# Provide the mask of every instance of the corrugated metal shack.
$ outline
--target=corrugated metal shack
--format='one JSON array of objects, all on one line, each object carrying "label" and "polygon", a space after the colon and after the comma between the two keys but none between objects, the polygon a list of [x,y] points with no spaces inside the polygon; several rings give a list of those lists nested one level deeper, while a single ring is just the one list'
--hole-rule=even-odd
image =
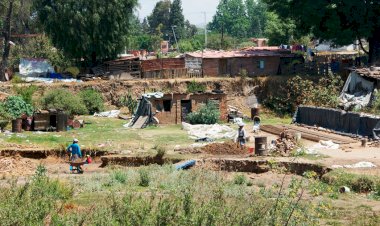
[{"label": "corrugated metal shack", "polygon": [[248,76],[271,75],[281,74],[281,62],[290,60],[287,59],[297,58],[297,55],[291,53],[287,50],[275,49],[268,47],[268,51],[262,48],[257,49],[253,48],[249,49],[234,51],[199,51],[191,53],[186,53],[185,56],[186,65],[189,70],[196,72],[201,71],[204,76],[210,76],[214,77],[219,76],[231,76],[240,75],[244,68]]},{"label": "corrugated metal shack", "polygon": [[185,66],[185,62],[184,58],[163,58],[161,59],[147,60],[141,61],[141,78],[150,79],[150,78],[155,79],[162,79],[175,78],[186,77],[187,75],[187,70]]},{"label": "corrugated metal shack", "polygon": [[37,131],[55,131],[59,132],[62,131],[66,131],[68,123],[68,115],[63,111],[58,110],[54,109],[51,109],[47,110],[43,110],[38,112],[33,115],[32,128],[32,130]]}]

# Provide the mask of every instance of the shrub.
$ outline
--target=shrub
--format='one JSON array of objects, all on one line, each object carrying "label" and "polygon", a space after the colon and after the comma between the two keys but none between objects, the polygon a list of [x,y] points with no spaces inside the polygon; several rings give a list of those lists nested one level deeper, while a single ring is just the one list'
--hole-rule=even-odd
[{"label": "shrub", "polygon": [[133,114],[137,107],[138,103],[138,101],[134,98],[130,92],[127,92],[129,93],[125,96],[122,96],[119,100],[118,102],[119,106],[127,107],[129,111],[129,113]]},{"label": "shrub", "polygon": [[15,92],[16,92],[18,96],[22,97],[23,100],[27,103],[31,105],[33,105],[33,103],[32,99],[33,95],[38,89],[38,87],[34,85],[26,86],[18,86],[14,85],[13,88]]},{"label": "shrub", "polygon": [[12,78],[11,82],[14,84],[24,83],[22,82],[24,82],[20,76],[18,75],[14,75]]},{"label": "shrub", "polygon": [[187,93],[206,92],[204,91],[206,91],[206,86],[202,84],[195,81],[191,81],[187,86]]},{"label": "shrub", "polygon": [[95,114],[93,113],[104,111],[104,105],[103,100],[104,102],[102,95],[97,91],[93,89],[87,89],[80,92],[79,95],[81,98],[87,109],[90,114]]},{"label": "shrub", "polygon": [[114,171],[112,173],[112,177],[117,181],[122,184],[125,184],[127,180],[127,175],[125,171],[119,170]]},{"label": "shrub", "polygon": [[144,169],[140,169],[139,172],[139,176],[140,180],[139,182],[139,186],[144,187],[148,187],[150,183],[150,179],[148,171]]},{"label": "shrub", "polygon": [[79,115],[88,114],[88,111],[85,105],[80,97],[73,94],[67,90],[63,89],[56,89],[50,91],[44,95],[41,101],[42,106],[46,109],[56,109],[63,110],[67,113],[71,115]]},{"label": "shrub", "polygon": [[162,159],[164,155],[165,155],[167,151],[165,147],[158,145],[157,145],[152,149],[155,149],[157,152],[155,157],[159,159]]},{"label": "shrub", "polygon": [[235,175],[234,180],[233,179],[234,184],[238,185],[242,185],[246,183],[247,181],[247,177],[246,179],[245,175],[239,174],[237,175]]},{"label": "shrub", "polygon": [[29,116],[31,116],[33,113],[33,107],[29,104],[25,102],[22,98],[23,97],[15,96],[9,96],[5,101],[3,107],[5,111],[6,115],[5,113],[3,116],[8,117],[12,119],[16,119],[21,117],[21,116],[25,114]]},{"label": "shrub", "polygon": [[188,114],[187,119],[191,124],[216,124],[220,117],[220,112],[218,108],[216,103],[212,101],[208,101],[205,105],[201,107],[198,111]]}]

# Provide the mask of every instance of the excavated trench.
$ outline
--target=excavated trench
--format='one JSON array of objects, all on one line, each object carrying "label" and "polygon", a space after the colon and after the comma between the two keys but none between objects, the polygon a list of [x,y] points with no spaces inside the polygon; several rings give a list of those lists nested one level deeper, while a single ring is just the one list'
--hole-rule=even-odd
[{"label": "excavated trench", "polygon": [[[8,157],[19,156],[24,158],[39,159],[45,159],[48,157],[59,157],[59,158],[67,156],[67,152],[65,150],[59,149],[52,149],[48,150],[1,150],[0,153],[0,157]],[[109,152],[102,150],[82,149],[82,156],[89,155],[93,157],[99,157],[104,156],[109,154]]]},{"label": "excavated trench", "polygon": [[[218,171],[239,172],[255,173],[258,174],[280,169],[284,169],[288,172],[293,174],[302,175],[308,171],[313,171],[320,177],[332,170],[331,168],[325,167],[318,164],[301,162],[287,161],[280,160],[276,161],[271,160],[247,159],[221,158],[208,158],[204,159],[196,159],[196,167],[201,168]],[[155,164],[161,165],[166,164],[174,164],[185,161],[183,159],[171,158],[160,158],[149,156],[142,157],[130,156],[102,156],[101,159],[102,163],[101,167],[104,167],[108,165],[117,165],[133,167],[145,166]]]}]

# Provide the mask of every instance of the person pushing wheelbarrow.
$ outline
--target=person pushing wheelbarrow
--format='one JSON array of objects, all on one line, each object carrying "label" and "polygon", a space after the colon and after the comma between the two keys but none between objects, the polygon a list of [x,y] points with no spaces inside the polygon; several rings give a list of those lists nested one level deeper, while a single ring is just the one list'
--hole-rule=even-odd
[{"label": "person pushing wheelbarrow", "polygon": [[68,146],[67,150],[70,157],[69,160],[70,167],[70,171],[73,173],[75,170],[79,173],[83,173],[82,165],[91,163],[91,159],[88,155],[86,161],[83,162],[81,159],[82,157],[82,155],[79,144],[77,143],[79,142],[78,139],[73,139],[73,143],[72,144]]}]

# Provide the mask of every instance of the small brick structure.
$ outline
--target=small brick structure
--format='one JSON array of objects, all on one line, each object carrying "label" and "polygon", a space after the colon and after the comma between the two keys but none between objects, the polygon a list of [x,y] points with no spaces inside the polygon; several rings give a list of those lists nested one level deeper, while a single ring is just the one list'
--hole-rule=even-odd
[{"label": "small brick structure", "polygon": [[210,92],[208,93],[196,93],[190,94],[180,93],[170,94],[166,94],[161,98],[151,98],[150,101],[152,105],[152,110],[156,113],[155,117],[158,119],[160,124],[179,124],[186,120],[186,116],[190,113],[198,110],[201,105],[207,103],[207,101],[212,100],[218,103],[220,112],[220,120],[227,121],[227,95],[223,93],[218,93]]}]

